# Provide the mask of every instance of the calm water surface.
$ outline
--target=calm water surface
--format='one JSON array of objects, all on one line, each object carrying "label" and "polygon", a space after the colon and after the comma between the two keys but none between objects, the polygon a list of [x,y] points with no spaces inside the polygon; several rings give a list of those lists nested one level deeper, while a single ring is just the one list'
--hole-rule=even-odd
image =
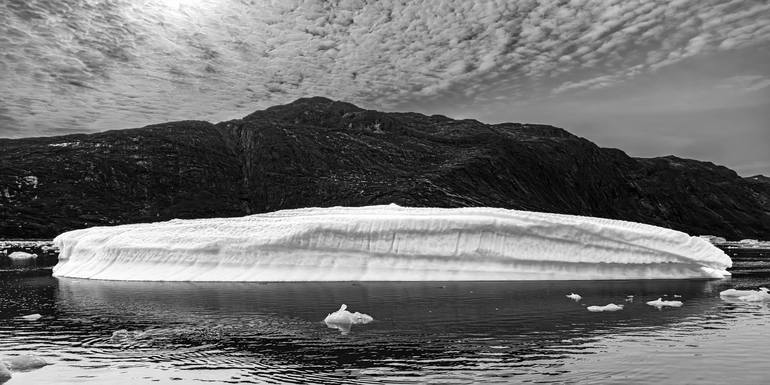
[{"label": "calm water surface", "polygon": [[[765,384],[770,366],[770,311],[767,304],[728,303],[717,294],[728,287],[749,288],[770,284],[770,263],[758,251],[735,256],[734,278],[718,281],[481,282],[415,283],[282,283],[259,284],[135,283],[58,279],[42,274],[0,272],[0,358],[27,353],[39,356],[52,364],[39,370],[15,373],[7,384],[308,383],[633,383]],[[374,323],[354,327],[348,335],[327,327],[321,320],[342,304],[375,317]],[[685,306],[658,310],[644,302],[676,294]],[[624,304],[626,309],[612,313],[590,313],[584,306],[611,303]],[[26,321],[18,317],[36,312],[44,316],[38,321]],[[584,296],[579,304],[564,297],[573,291]]]}]

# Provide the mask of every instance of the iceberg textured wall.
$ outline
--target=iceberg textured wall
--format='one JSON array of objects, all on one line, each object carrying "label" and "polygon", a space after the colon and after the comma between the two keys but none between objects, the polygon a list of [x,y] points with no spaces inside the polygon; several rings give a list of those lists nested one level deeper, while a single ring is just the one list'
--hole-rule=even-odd
[{"label": "iceberg textured wall", "polygon": [[730,258],[707,241],[681,232],[643,224],[598,218],[489,208],[411,208],[387,206],[313,208],[287,210],[236,218],[185,220],[82,229],[61,234],[53,241],[60,249],[60,260],[53,270],[55,276],[112,280],[184,281],[365,281],[526,280],[647,279],[660,278],[722,278],[731,264]]}]

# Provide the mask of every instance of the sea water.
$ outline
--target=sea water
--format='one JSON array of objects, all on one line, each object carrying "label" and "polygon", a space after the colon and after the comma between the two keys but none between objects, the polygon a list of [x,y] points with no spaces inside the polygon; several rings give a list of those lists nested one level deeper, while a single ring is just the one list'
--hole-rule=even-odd
[{"label": "sea water", "polygon": [[[644,383],[755,384],[765,382],[770,342],[768,304],[735,303],[721,300],[718,292],[730,288],[754,289],[770,283],[769,251],[753,250],[743,254],[733,249],[733,277],[725,280],[622,280],[618,281],[271,283],[110,282],[50,277],[50,271],[34,272],[7,271],[0,273],[0,359],[22,355],[38,356],[50,364],[34,371],[16,372],[7,384],[52,384],[305,383],[511,383],[534,382],[581,383]],[[371,315],[373,322],[353,326],[346,332],[327,326],[323,319],[344,304],[351,311]],[[589,312],[586,307],[612,304],[624,305],[619,312]],[[681,307],[654,307],[645,303],[659,299],[684,302]],[[583,297],[578,301],[565,297],[572,292]]]}]

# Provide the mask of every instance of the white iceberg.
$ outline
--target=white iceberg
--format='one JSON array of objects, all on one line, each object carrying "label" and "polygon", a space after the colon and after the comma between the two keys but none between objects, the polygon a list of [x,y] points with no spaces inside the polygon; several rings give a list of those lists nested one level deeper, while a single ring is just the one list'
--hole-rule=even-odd
[{"label": "white iceberg", "polygon": [[580,301],[582,298],[583,297],[578,294],[574,293],[569,293],[571,294],[566,295],[566,297],[575,301]]},{"label": "white iceberg", "polygon": [[20,251],[9,253],[8,258],[15,261],[26,261],[35,259],[38,257],[37,254],[33,254]]},{"label": "white iceberg", "polygon": [[612,312],[616,311],[623,310],[624,306],[625,305],[617,305],[613,303],[612,303],[602,306],[588,306],[586,309],[591,312]]},{"label": "white iceberg", "polygon": [[81,229],[59,235],[53,242],[60,249],[59,262],[53,269],[53,276],[113,280],[178,281],[404,281],[553,280],[723,278],[732,262],[728,256],[705,240],[676,231],[637,223],[589,217],[488,208],[410,208],[388,205],[383,206],[314,208],[286,210],[243,217],[184,220]]},{"label": "white iceberg", "polygon": [[681,301],[676,301],[662,300],[662,298],[658,298],[657,300],[651,301],[646,302],[646,304],[657,308],[660,309],[664,307],[679,307],[683,306],[683,302]]},{"label": "white iceberg", "polygon": [[727,300],[734,300],[748,302],[770,302],[770,289],[764,287],[760,287],[759,290],[742,290],[730,289],[720,292],[720,297]]},{"label": "white iceberg", "polygon": [[344,334],[350,332],[352,325],[366,324],[372,322],[374,318],[369,315],[357,312],[353,313],[346,311],[348,305],[342,304],[339,310],[329,314],[325,317],[324,322],[328,327],[340,330]]}]

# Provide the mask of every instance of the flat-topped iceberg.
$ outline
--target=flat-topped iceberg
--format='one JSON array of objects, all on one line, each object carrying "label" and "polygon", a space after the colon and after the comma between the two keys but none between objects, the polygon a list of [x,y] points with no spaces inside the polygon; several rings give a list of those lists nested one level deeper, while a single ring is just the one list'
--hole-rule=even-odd
[{"label": "flat-topped iceberg", "polygon": [[287,210],[235,218],[184,220],[81,229],[59,235],[53,242],[60,248],[59,262],[53,269],[54,276],[111,280],[186,281],[439,281],[462,280],[554,280],[720,278],[729,274],[726,270],[732,263],[729,257],[706,240],[673,230],[637,223],[589,217],[488,208],[410,208],[389,205],[383,206],[314,208]]}]

